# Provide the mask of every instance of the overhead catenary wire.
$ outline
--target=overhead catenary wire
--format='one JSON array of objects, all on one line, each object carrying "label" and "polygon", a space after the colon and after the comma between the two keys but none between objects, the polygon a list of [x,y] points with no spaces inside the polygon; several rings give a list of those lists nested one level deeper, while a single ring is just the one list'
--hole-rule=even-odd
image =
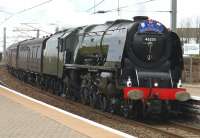
[{"label": "overhead catenary wire", "polygon": [[85,11],[87,12],[91,10],[94,9],[104,2],[106,0],[101,0],[101,1],[90,8]]},{"label": "overhead catenary wire", "polygon": [[12,15],[13,13],[3,10],[0,10],[0,13],[9,14],[7,15]]},{"label": "overhead catenary wire", "polygon": [[23,25],[30,27],[34,29],[39,30],[47,34],[53,34],[51,33],[36,27],[29,25],[29,23],[20,23]]},{"label": "overhead catenary wire", "polygon": [[[2,12],[8,14],[9,14],[9,16],[5,18],[1,23],[0,21],[0,25],[2,25],[13,17],[20,14],[28,11],[41,6],[45,4],[49,3],[54,0],[47,0],[45,1],[40,3],[32,6],[28,8],[22,9],[24,10],[19,10],[19,11],[15,13],[11,13],[3,10],[0,10],[0,12]],[[31,38],[33,37],[27,34],[27,37]],[[44,31],[42,31],[48,33],[49,34],[51,33]],[[18,39],[14,40],[17,41],[17,40]],[[23,33],[24,35],[24,32]]]},{"label": "overhead catenary wire", "polygon": [[126,5],[118,8],[121,9],[126,8],[131,6],[144,4],[155,1],[158,1],[156,0],[146,0],[146,1],[134,3],[135,4]]},{"label": "overhead catenary wire", "polygon": [[[43,2],[42,2],[33,6],[19,11],[15,13],[10,13],[10,16],[6,18],[1,22],[0,23],[1,26],[3,24],[12,18],[13,17],[17,15],[28,11],[41,6],[45,4],[49,3],[54,0],[48,0]],[[8,13],[8,12],[7,11],[7,13]]]},{"label": "overhead catenary wire", "polygon": [[155,1],[158,1],[156,0],[145,0],[147,1],[139,2],[132,4],[122,6],[118,6],[118,8],[115,8],[107,10],[101,10],[94,13],[94,14],[97,13],[103,13],[114,12],[118,12],[122,9],[124,9],[131,6],[144,4]]},{"label": "overhead catenary wire", "polygon": [[41,6],[48,3],[52,2],[54,0],[48,0],[46,1],[45,1],[41,3],[35,5],[29,8],[24,9],[16,13],[16,14],[20,14],[24,12],[28,11]]},{"label": "overhead catenary wire", "polygon": [[157,0],[148,0],[143,2],[139,2],[136,4],[143,4],[155,1]]},{"label": "overhead catenary wire", "polygon": [[139,10],[134,10],[136,11],[132,10],[123,10],[123,12],[153,12],[164,13],[168,13],[172,11],[170,10],[162,10],[164,11],[160,10],[156,10],[154,11],[144,10],[145,11]]}]

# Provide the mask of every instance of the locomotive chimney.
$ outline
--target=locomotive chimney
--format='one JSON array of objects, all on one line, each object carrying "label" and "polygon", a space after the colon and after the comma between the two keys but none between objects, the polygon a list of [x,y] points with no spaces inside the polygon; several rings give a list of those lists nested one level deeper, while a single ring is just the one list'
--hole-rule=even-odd
[{"label": "locomotive chimney", "polygon": [[138,21],[147,20],[148,18],[148,16],[134,16],[133,18],[134,22]]}]

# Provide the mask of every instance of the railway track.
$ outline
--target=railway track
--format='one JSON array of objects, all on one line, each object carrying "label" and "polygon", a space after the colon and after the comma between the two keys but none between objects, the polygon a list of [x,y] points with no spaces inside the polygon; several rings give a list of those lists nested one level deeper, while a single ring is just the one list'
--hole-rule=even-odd
[{"label": "railway track", "polygon": [[[122,117],[105,112],[100,111],[73,101],[71,100],[66,100],[65,98],[54,95],[51,92],[42,90],[34,86],[26,84],[25,83],[20,81],[20,85],[26,85],[24,86],[28,88],[22,88],[25,89],[33,89],[31,90],[35,92],[30,94],[28,91],[24,93],[39,100],[43,99],[43,102],[45,102],[54,106],[56,106],[65,110],[75,112],[70,109],[68,106],[69,104],[78,111],[81,107],[81,110],[85,110],[88,114],[83,114],[79,112],[76,112],[75,113],[84,117],[109,126],[139,137],[172,137],[185,138],[190,137],[195,138],[200,137],[200,131],[198,128],[194,128],[187,125],[183,125],[182,123],[173,122],[161,123],[163,124],[157,123],[152,124],[145,122],[141,122],[134,120],[127,119]],[[9,86],[9,81],[6,82],[2,81],[3,84]],[[36,93],[39,95],[35,96],[35,94]],[[109,121],[103,121],[105,120],[111,120]],[[17,90],[20,91],[22,90]],[[117,124],[118,126],[115,125]]]},{"label": "railway track", "polygon": [[[93,109],[89,111],[100,115],[105,117],[106,118],[117,121],[120,123],[125,123],[131,125],[129,126],[138,127],[143,127],[167,137],[174,138],[199,138],[200,136],[200,128],[197,128],[193,127],[183,124],[171,121],[169,122],[167,122],[161,125],[153,125],[143,122],[141,122],[133,120],[123,118],[116,115],[112,115],[109,113],[102,112],[97,110],[93,110]],[[71,102],[71,104],[74,104],[74,102]]]},{"label": "railway track", "polygon": [[[169,122],[165,122],[161,125],[160,123],[158,126],[157,122],[158,123],[157,121],[152,124],[146,123],[148,122],[143,122],[127,119],[122,118],[114,115],[112,115],[111,118],[120,122],[121,123],[125,123],[134,126],[148,128],[148,129],[161,134],[161,135],[172,138],[199,138],[200,136],[200,128],[197,128],[183,124],[171,121]],[[102,112],[97,112],[98,114],[102,114],[104,116],[108,118],[110,118],[110,115],[104,114],[100,113]]]},{"label": "railway track", "polygon": [[149,126],[156,130],[164,133],[169,135],[170,137],[187,138],[199,138],[200,136],[200,128],[193,127],[188,125],[172,121],[168,121],[170,122],[167,122],[163,124],[156,124]]},{"label": "railway track", "polygon": [[194,127],[190,125],[188,125],[181,123],[173,121],[170,121],[171,125],[176,126],[178,128],[182,129],[186,131],[189,131],[193,133],[198,135],[200,138],[200,128]]},{"label": "railway track", "polygon": [[[86,106],[81,107],[86,109],[82,109],[85,110],[89,111],[88,112],[97,114],[111,120],[114,120],[120,123],[124,123],[130,125],[128,126],[136,127],[140,127],[148,129],[165,137],[176,138],[199,138],[200,136],[200,128],[198,128],[192,127],[187,125],[172,121],[168,122],[164,122],[163,124],[158,123],[160,124],[152,123],[154,124],[143,122],[141,122],[124,118],[110,113],[104,112],[102,112],[96,109],[90,108]],[[42,93],[46,95],[47,95],[55,100],[65,103],[66,101],[66,99],[52,94],[53,93],[48,92]],[[75,107],[79,106],[81,104],[70,100],[67,101],[67,102],[74,106]],[[38,88],[36,88],[33,86],[29,85],[30,88],[35,90],[38,91]],[[85,117],[87,117],[86,115]],[[39,90],[40,92],[40,89]]]}]

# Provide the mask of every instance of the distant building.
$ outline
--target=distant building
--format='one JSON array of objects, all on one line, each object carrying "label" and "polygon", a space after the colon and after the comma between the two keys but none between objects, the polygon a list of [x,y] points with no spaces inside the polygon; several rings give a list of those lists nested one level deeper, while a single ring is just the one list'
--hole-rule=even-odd
[{"label": "distant building", "polygon": [[176,31],[180,38],[183,43],[200,43],[200,28],[177,28],[177,31]]}]

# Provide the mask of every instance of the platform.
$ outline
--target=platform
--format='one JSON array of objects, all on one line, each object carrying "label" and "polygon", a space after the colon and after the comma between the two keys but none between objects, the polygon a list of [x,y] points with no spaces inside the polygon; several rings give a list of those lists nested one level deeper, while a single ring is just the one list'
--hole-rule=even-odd
[{"label": "platform", "polygon": [[123,137],[132,138],[134,137],[127,134],[102,125],[70,113],[31,98],[9,89],[3,86],[0,86],[0,137],[3,138],[88,138],[92,137],[99,138],[114,138]]},{"label": "platform", "polygon": [[200,100],[200,84],[198,83],[196,84],[183,84],[183,87],[187,89],[187,93],[188,91],[191,95],[191,98],[196,100]]}]

